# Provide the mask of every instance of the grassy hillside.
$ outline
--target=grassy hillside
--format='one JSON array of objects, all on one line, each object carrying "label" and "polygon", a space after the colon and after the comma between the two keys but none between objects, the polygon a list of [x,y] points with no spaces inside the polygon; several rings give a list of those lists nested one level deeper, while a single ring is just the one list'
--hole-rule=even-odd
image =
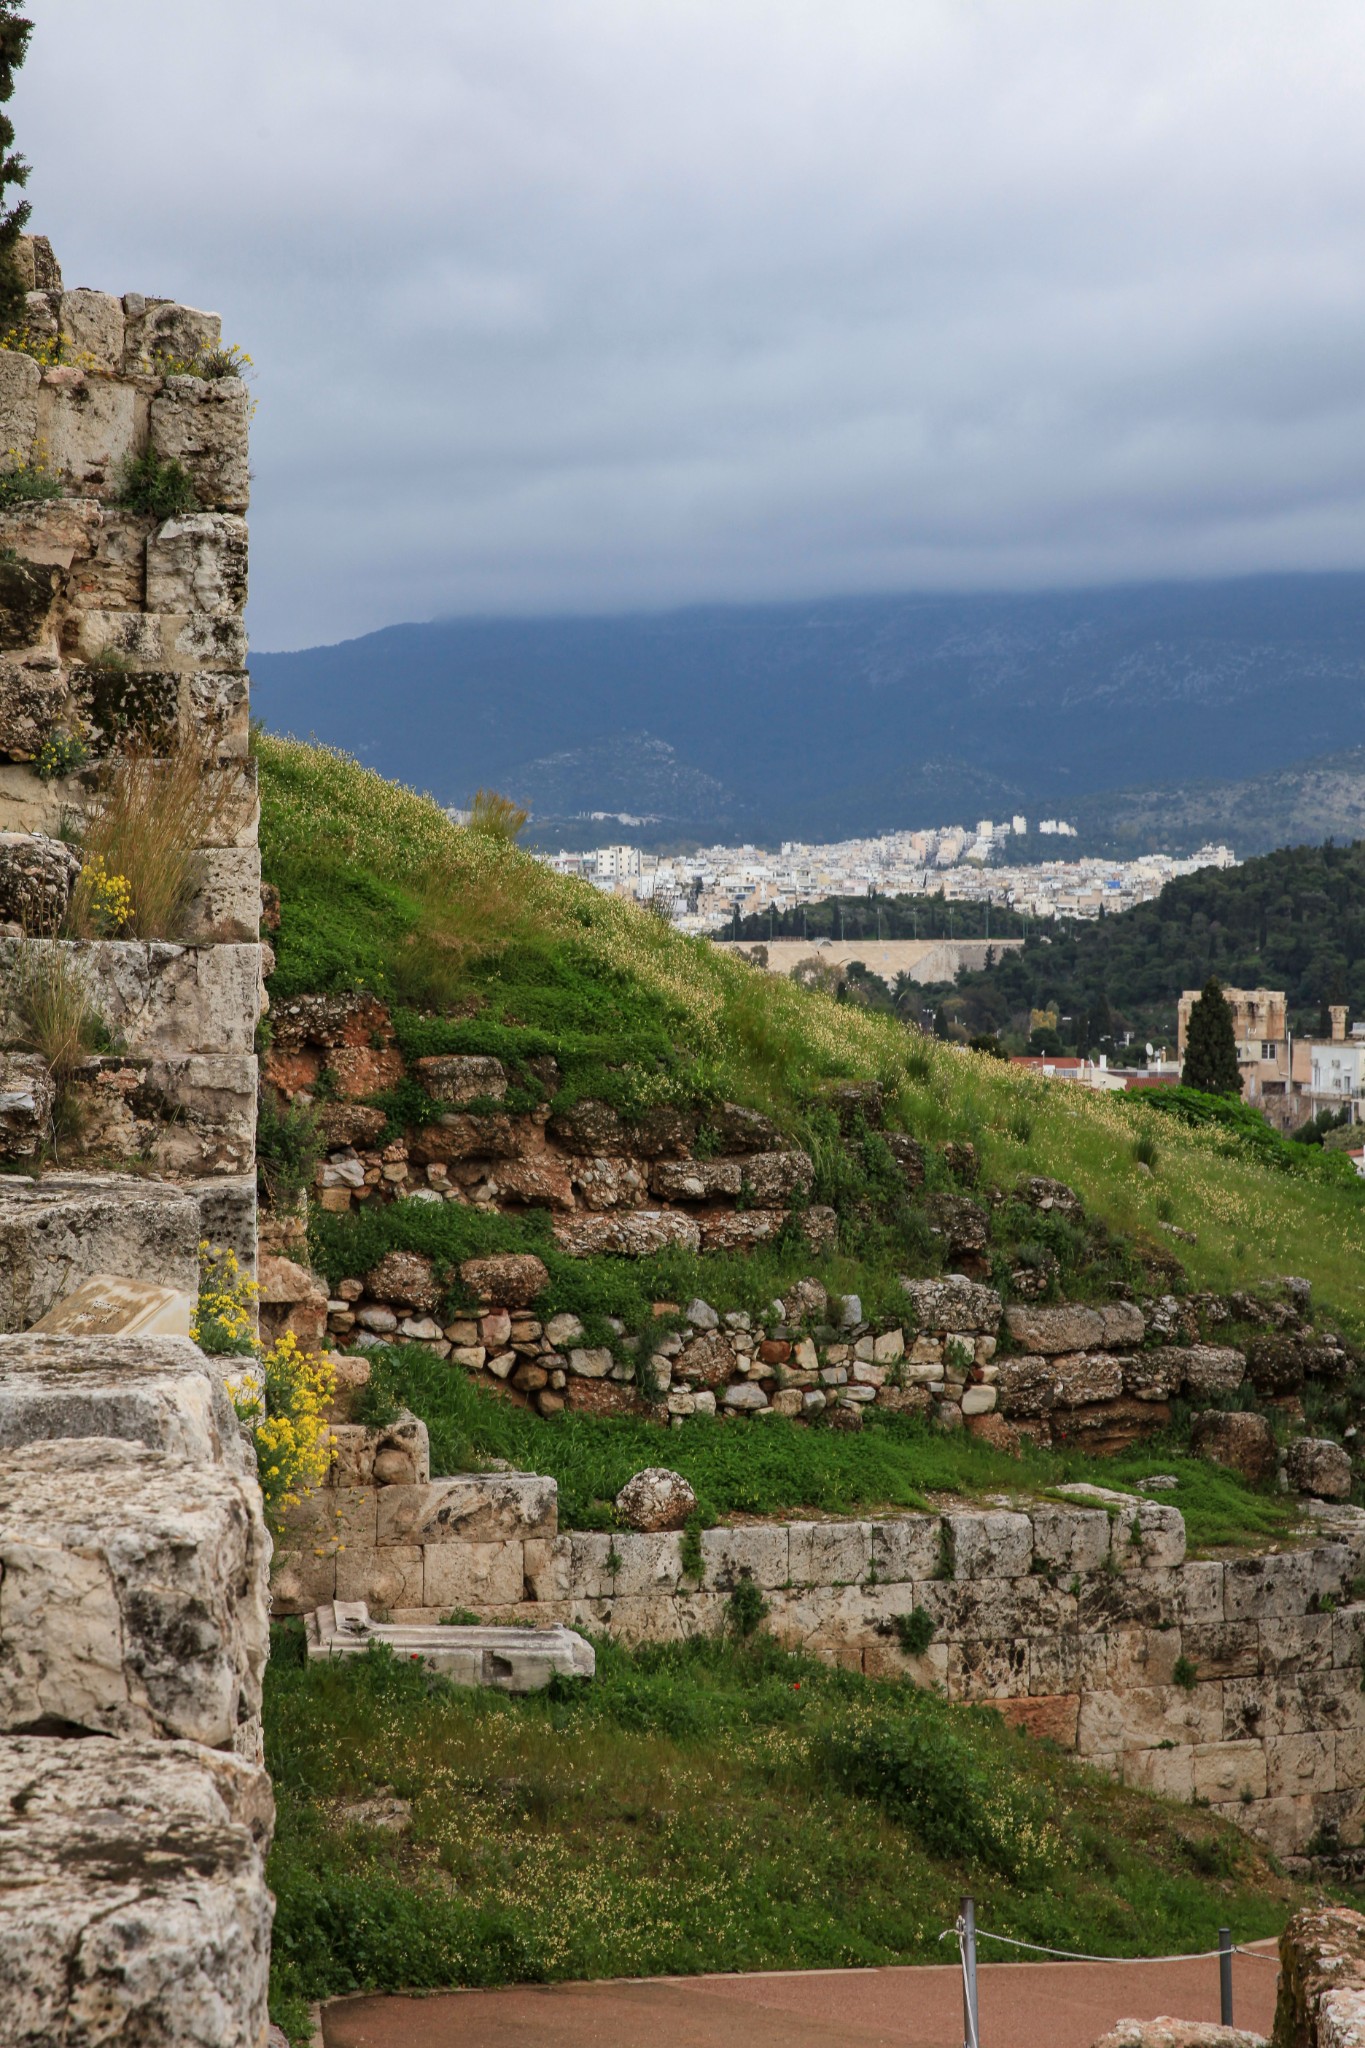
[{"label": "grassy hillside", "polygon": [[[874,1682],[737,1635],[631,1652],[600,1642],[595,1682],[556,1681],[549,1693],[520,1699],[453,1688],[387,1656],[305,1668],[299,1636],[280,1630],[267,1696],[267,1752],[280,1818],[268,1875],[275,1894],[272,2013],[306,2039],[307,2000],[356,1990],[725,1970],[813,1968],[946,1959],[938,1940],[965,1889],[975,1890],[981,1924],[1018,1937],[1116,1955],[1208,1949],[1225,1923],[1241,1941],[1277,1932],[1303,1896],[1252,1841],[1196,1806],[1181,1807],[1107,1782],[1070,1757],[1013,1731],[990,1709],[958,1707],[898,1682]],[[397,1798],[410,1803],[410,1825],[397,1833],[364,1805]]]},{"label": "grassy hillside", "polygon": [[[983,1178],[1008,1188],[1021,1174],[1045,1173],[1075,1185],[1102,1231],[1080,1243],[1057,1242],[1069,1293],[1106,1286],[1125,1265],[1140,1279],[1142,1258],[1170,1261],[1169,1223],[1194,1236],[1177,1247],[1191,1285],[1225,1289],[1288,1273],[1304,1274],[1347,1330],[1365,1335],[1365,1195],[1354,1185],[1275,1170],[1228,1129],[1159,1120],[1138,1100],[1059,1088],[749,967],[582,883],[558,877],[513,846],[455,828],[434,804],[327,750],[269,738],[259,740],[264,874],[282,893],[274,994],[366,986],[392,1001],[401,1042],[410,1050],[493,1052],[530,1088],[527,1061],[549,1052],[559,1062],[558,1104],[597,1094],[632,1116],[655,1103],[731,1099],[770,1112],[817,1160],[816,1197],[840,1211],[840,1240],[828,1277],[875,1300],[899,1270],[933,1271],[936,1254],[919,1209],[878,1199],[888,1162],[872,1131],[850,1153],[822,1091],[837,1080],[879,1080],[889,1121],[930,1146],[930,1181],[940,1170],[935,1143],[964,1138],[977,1145]],[[413,1220],[406,1204],[322,1231],[316,1252],[325,1268],[343,1256],[339,1228],[370,1233],[375,1254],[408,1232],[450,1232],[462,1257],[486,1244],[545,1243],[544,1217],[485,1217],[449,1205]],[[706,1260],[711,1298],[769,1283],[812,1262],[796,1245],[759,1262]],[[688,1272],[601,1271],[594,1306],[628,1314],[656,1283],[685,1284]]]}]

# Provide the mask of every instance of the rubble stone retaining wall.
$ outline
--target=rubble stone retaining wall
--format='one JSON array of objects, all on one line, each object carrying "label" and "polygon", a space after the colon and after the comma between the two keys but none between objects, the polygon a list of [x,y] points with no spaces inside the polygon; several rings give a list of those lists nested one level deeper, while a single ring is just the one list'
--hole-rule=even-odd
[{"label": "rubble stone retaining wall", "polygon": [[[340,1430],[338,1479],[303,1506],[277,1560],[276,1611],[305,1611],[333,1599],[360,1600],[397,1621],[468,1609],[487,1619],[557,1622],[635,1642],[719,1631],[736,1584],[749,1579],[768,1602],[767,1628],[784,1644],[869,1673],[938,1686],[953,1700],[982,1702],[1127,1781],[1182,1799],[1200,1798],[1286,1856],[1359,1843],[1365,1830],[1365,1607],[1352,1593],[1365,1559],[1365,1511],[1318,1506],[1316,1539],[1297,1551],[1217,1560],[1187,1560],[1184,1518],[1166,1503],[1083,1489],[1073,1499],[872,1520],[755,1524],[702,1531],[700,1573],[687,1567],[682,1534],[559,1532],[554,1481],[517,1473],[423,1479],[424,1431],[402,1422],[413,1478],[384,1486],[366,1482],[365,1458],[384,1445],[379,1433]],[[931,1640],[917,1655],[902,1646],[901,1630],[913,1614],[932,1624]]]},{"label": "rubble stone retaining wall", "polygon": [[1272,2048],[1365,2048],[1365,1917],[1347,1908],[1302,1911],[1292,1919],[1280,1940],[1281,1976]]}]

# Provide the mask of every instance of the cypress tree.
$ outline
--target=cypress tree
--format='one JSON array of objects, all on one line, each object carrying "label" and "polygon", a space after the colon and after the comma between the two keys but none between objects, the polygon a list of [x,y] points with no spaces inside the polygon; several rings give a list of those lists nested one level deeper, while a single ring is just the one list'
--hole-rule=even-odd
[{"label": "cypress tree", "polygon": [[1210,977],[1191,1009],[1181,1084],[1213,1095],[1241,1095],[1241,1079],[1237,1059],[1232,1011],[1216,978]]},{"label": "cypress tree", "polygon": [[[16,264],[17,242],[32,213],[28,200],[20,198],[7,205],[10,188],[21,190],[28,181],[29,167],[24,157],[12,151],[16,132],[7,114],[0,110],[0,333],[7,333],[23,324],[26,315],[25,288]],[[13,97],[15,74],[24,61],[33,23],[16,12],[17,0],[0,0],[0,108]]]}]

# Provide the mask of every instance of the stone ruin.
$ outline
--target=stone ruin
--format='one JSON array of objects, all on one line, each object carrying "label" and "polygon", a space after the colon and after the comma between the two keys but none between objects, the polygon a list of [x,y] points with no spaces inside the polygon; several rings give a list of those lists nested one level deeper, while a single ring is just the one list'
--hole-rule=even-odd
[{"label": "stone ruin", "polygon": [[[250,1271],[256,1260],[254,1031],[264,1006],[255,779],[247,748],[246,593],[249,392],[238,377],[197,374],[221,339],[218,317],[160,298],[66,289],[47,243],[26,238],[29,351],[0,350],[0,447],[41,489],[0,511],[0,1161],[0,1617],[0,2002],[14,2043],[137,2042],[141,2048],[260,2048],[266,2037],[271,1901],[263,1873],[274,1813],[261,1753],[261,1686],[268,1645],[270,1547],[254,1463],[219,1368],[183,1335],[123,1335],[140,1300],[153,1330],[185,1314],[197,1291],[200,1237],[231,1246]],[[132,732],[159,753],[190,737],[208,750],[228,793],[198,858],[194,893],[175,941],[61,937],[80,862],[63,835],[88,809],[98,773]],[[80,1137],[63,1141],[61,1168],[32,1178],[50,1135],[55,1093],[45,1063],[21,1045],[15,975],[42,948],[59,948],[115,1046],[73,1075]],[[119,504],[128,462],[148,454],[187,471],[199,507],[164,520]]]}]

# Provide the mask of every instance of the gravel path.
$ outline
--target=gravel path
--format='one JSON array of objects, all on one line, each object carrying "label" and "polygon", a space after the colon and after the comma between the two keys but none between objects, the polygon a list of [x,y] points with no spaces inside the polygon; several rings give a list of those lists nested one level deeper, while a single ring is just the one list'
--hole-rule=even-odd
[{"label": "gravel path", "polygon": [[[378,1996],[337,2001],[323,2012],[325,2048],[962,2048],[961,1977],[951,1966],[614,1981],[443,1993],[420,1997]],[[1132,1962],[1101,1965],[1049,1963],[982,1965],[980,1973],[981,2048],[1087,2048],[1120,2018],[1173,2014],[1189,2019],[1218,2020],[1218,1964],[1213,1959],[1172,1963]],[[1273,2017],[1278,1971],[1264,1963],[1239,1956],[1233,1964],[1236,2024],[1269,2035]]]}]

